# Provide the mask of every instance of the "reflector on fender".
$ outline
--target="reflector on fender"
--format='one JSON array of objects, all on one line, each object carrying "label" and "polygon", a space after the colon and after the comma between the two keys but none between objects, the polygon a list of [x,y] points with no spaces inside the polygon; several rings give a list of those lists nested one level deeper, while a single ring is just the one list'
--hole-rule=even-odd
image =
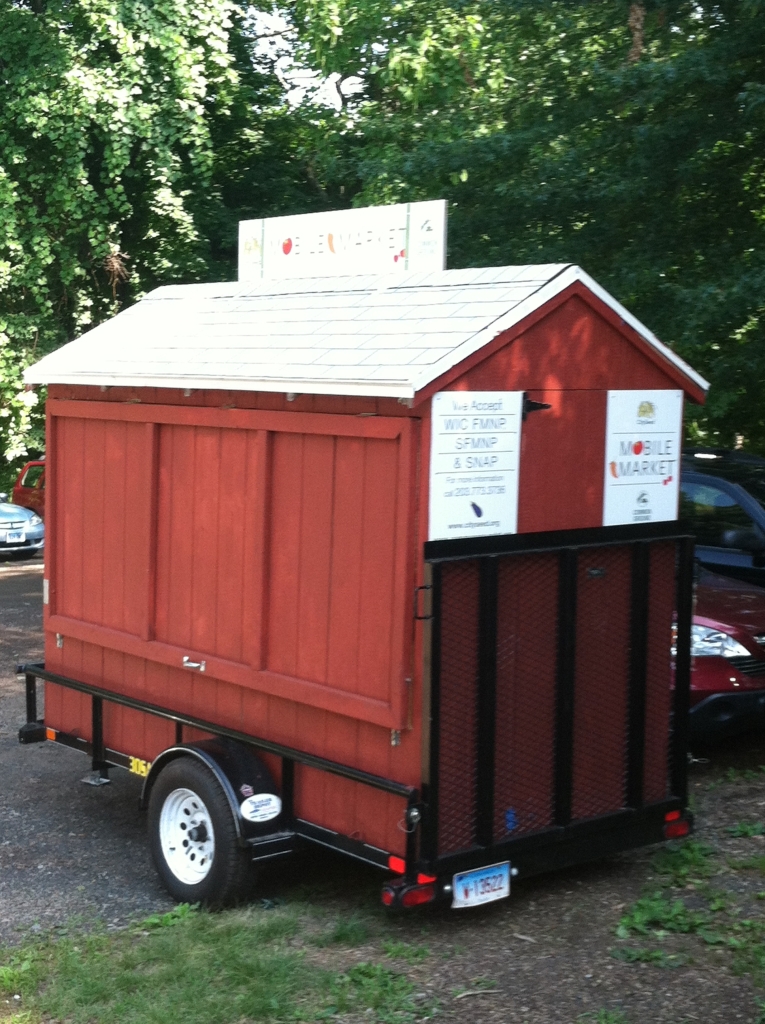
[{"label": "reflector on fender", "polygon": [[406,870],[406,864],[404,858],[392,855],[388,859],[388,866],[391,871],[400,874],[404,874]]},{"label": "reflector on fender", "polygon": [[381,894],[381,898],[383,905],[387,906],[391,906],[395,899],[395,891],[388,887],[384,887]]},{"label": "reflector on fender", "polygon": [[681,816],[681,810],[674,810],[666,813],[664,818],[665,822],[669,822],[678,820]]},{"label": "reflector on fender", "polygon": [[435,883],[437,880],[437,876],[419,873],[418,872],[416,880],[418,884],[424,884]]},{"label": "reflector on fender", "polygon": [[46,735],[46,739],[51,741],[55,741],[57,736],[57,732],[54,728],[46,727],[45,733]]}]

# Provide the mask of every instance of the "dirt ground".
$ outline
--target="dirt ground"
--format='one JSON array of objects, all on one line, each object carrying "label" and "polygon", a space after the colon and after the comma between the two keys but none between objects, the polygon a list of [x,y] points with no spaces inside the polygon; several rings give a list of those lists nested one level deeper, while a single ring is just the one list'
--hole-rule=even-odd
[{"label": "dirt ground", "polygon": [[[300,900],[349,920],[360,914],[372,923],[370,937],[354,946],[323,951],[335,967],[379,955],[381,930],[424,952],[422,958],[399,964],[414,982],[424,1006],[435,1001],[444,1020],[482,1024],[569,1024],[583,1019],[610,1024],[723,1024],[765,1021],[765,995],[760,968],[764,967],[765,839],[761,834],[765,811],[765,738],[743,742],[691,767],[691,794],[705,868],[672,878],[656,870],[656,850],[645,850],[560,873],[516,883],[510,899],[473,912],[429,911],[387,921],[378,905],[381,877],[371,870],[323,854],[295,858],[263,873],[258,894],[263,901]],[[136,808],[141,781],[115,769],[111,786],[96,789],[80,783],[89,766],[82,754],[48,744],[19,747],[15,733],[24,719],[23,686],[12,670],[16,661],[40,658],[42,565],[0,563],[0,943],[12,943],[32,932],[103,921],[110,929],[173,904],[156,881],[145,843],[145,825]],[[643,896],[659,892],[671,911],[669,926],[615,933],[620,922]],[[713,923],[684,931],[677,900],[692,913],[703,913]]]}]

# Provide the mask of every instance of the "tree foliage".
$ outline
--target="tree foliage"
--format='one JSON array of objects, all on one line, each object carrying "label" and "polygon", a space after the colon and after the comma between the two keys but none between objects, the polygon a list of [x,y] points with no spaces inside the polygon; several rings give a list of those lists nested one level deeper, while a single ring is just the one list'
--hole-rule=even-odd
[{"label": "tree foliage", "polygon": [[238,216],[307,209],[325,198],[304,181],[306,118],[287,107],[282,86],[265,59],[258,59],[244,32],[243,12],[229,0],[0,0],[0,448],[12,466],[44,445],[38,395],[22,390],[21,373],[26,364],[110,315],[157,283],[200,280],[232,274]]},{"label": "tree foliage", "polygon": [[342,78],[361,77],[362,91],[343,113],[349,142],[344,169],[359,204],[446,196],[450,201],[449,259],[452,266],[558,261],[580,263],[713,382],[708,408],[691,412],[691,434],[731,445],[741,433],[749,444],[765,450],[765,222],[765,5],[759,0],[656,3],[483,0],[401,0],[393,5],[376,0],[298,0],[294,13],[309,60]]},{"label": "tree foliage", "polygon": [[446,196],[450,203],[449,266],[558,261],[580,263],[713,383],[708,407],[692,413],[691,433],[729,445],[741,433],[752,447],[765,449],[765,0],[383,0],[294,0],[286,9],[294,59],[337,81],[341,110],[318,105],[310,90],[290,105],[272,60],[259,45],[257,15],[271,0],[238,7],[226,0],[0,0],[0,447],[12,461],[42,445],[37,397],[21,389],[23,365],[109,315],[156,283],[232,276],[239,218]]}]

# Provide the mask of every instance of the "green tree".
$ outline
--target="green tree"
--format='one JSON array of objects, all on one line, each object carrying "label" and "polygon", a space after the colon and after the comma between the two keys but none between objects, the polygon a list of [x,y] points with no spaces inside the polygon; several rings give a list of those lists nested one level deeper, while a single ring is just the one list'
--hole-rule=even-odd
[{"label": "green tree", "polygon": [[452,266],[555,261],[579,262],[713,382],[709,403],[704,411],[690,410],[691,435],[730,445],[742,433],[750,446],[765,450],[765,250],[765,4],[760,0],[725,0],[715,3],[537,0],[533,3],[509,0],[400,0],[392,5],[373,0],[297,0],[295,15],[307,61],[344,79],[359,76],[363,90],[338,119],[347,141],[342,174],[357,204],[440,197],[450,200],[449,260]]},{"label": "green tree", "polygon": [[235,274],[236,226],[239,217],[298,211],[329,203],[321,187],[306,182],[316,130],[308,113],[290,109],[268,56],[259,55],[252,20],[231,0],[0,0],[0,450],[6,485],[20,462],[44,446],[40,396],[23,390],[21,374],[27,364],[114,313],[158,283],[229,277]]}]

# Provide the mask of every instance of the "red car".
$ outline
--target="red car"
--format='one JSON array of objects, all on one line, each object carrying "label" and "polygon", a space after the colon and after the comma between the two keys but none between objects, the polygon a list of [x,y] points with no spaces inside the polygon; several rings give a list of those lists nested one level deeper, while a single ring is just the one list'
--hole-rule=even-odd
[{"label": "red car", "polygon": [[714,573],[700,567],[697,579],[691,641],[691,689],[690,736],[692,745],[697,746],[765,728],[765,589]]},{"label": "red car", "polygon": [[42,518],[44,518],[45,508],[45,463],[42,459],[28,462],[20,472],[13,488],[12,499],[14,504],[33,510]]}]

